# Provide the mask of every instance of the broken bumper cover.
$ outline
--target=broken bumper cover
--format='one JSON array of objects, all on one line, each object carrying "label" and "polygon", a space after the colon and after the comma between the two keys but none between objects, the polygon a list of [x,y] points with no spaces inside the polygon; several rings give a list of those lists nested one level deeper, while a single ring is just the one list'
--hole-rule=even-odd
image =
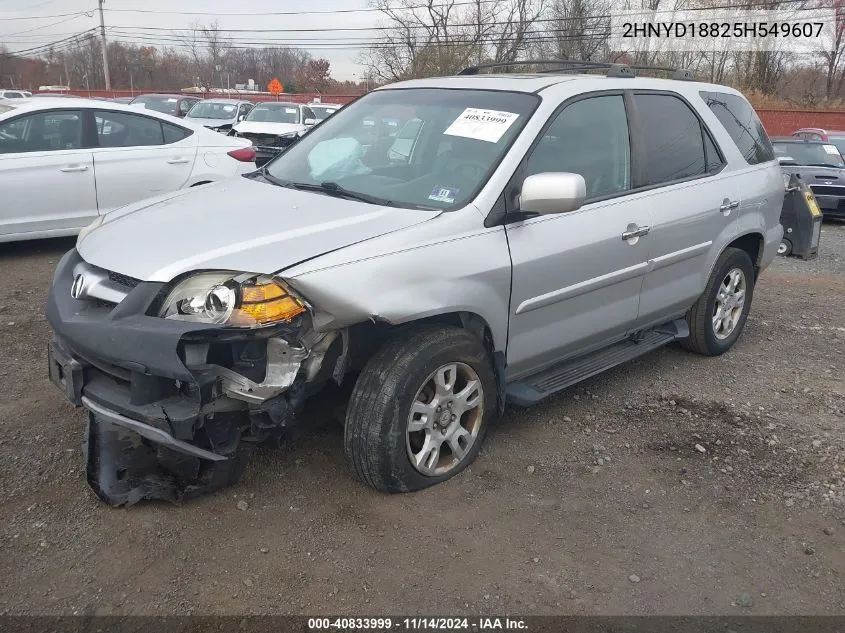
[{"label": "broken bumper cover", "polygon": [[[86,474],[88,482],[101,499],[113,505],[131,504],[141,499],[178,500],[218,489],[237,480],[245,463],[249,444],[241,441],[244,435],[260,439],[262,430],[292,423],[294,407],[286,390],[295,379],[297,372],[264,365],[285,342],[272,336],[285,328],[235,331],[207,324],[167,320],[154,315],[156,302],[166,289],[166,284],[137,282],[118,304],[72,298],[70,292],[75,268],[82,260],[74,249],[60,260],[48,298],[47,317],[56,335],[48,348],[49,376],[75,405],[87,408]],[[185,349],[202,349],[207,356],[216,345],[218,351],[246,350],[257,355],[253,369],[264,376],[237,373],[242,367],[224,368],[208,364],[206,356]],[[265,395],[265,399],[236,398],[251,389]],[[284,381],[271,390],[265,385],[270,378]],[[185,364],[186,355],[200,362],[199,366]]]}]

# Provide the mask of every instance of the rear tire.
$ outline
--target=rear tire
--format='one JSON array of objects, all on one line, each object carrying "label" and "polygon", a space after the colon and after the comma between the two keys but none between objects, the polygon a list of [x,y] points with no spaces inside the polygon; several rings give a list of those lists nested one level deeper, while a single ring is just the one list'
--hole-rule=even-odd
[{"label": "rear tire", "polygon": [[691,333],[688,337],[680,341],[685,348],[702,355],[713,356],[719,355],[730,349],[742,333],[752,301],[755,277],[754,267],[747,253],[738,248],[727,248],[718,258],[703,293],[685,316]]},{"label": "rear tire", "polygon": [[408,331],[385,344],[369,361],[359,376],[349,402],[345,424],[344,443],[347,459],[359,479],[376,490],[387,492],[403,492],[419,490],[446,480],[459,473],[474,460],[480,449],[488,424],[495,414],[497,405],[496,382],[489,356],[480,341],[470,332],[456,327],[426,326]]},{"label": "rear tire", "polygon": [[793,246],[790,240],[784,237],[778,247],[777,254],[785,257],[790,255],[792,251]]}]

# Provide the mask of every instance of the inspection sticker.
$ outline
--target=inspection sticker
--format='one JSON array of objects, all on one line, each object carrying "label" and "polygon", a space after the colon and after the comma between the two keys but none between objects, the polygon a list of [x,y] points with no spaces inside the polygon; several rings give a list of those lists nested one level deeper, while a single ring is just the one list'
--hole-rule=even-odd
[{"label": "inspection sticker", "polygon": [[297,111],[297,109],[293,108],[285,108],[285,113],[291,114],[295,114]]},{"label": "inspection sticker", "polygon": [[455,197],[459,192],[459,189],[438,186],[434,188],[428,199],[433,201],[447,203],[454,203]]},{"label": "inspection sticker", "polygon": [[835,146],[826,144],[824,145],[823,146],[826,153],[833,155],[837,155],[840,153],[839,151]]},{"label": "inspection sticker", "polygon": [[476,139],[494,143],[498,142],[509,128],[516,120],[519,115],[515,113],[472,108],[466,108],[460,116],[445,130],[444,134],[454,136]]}]

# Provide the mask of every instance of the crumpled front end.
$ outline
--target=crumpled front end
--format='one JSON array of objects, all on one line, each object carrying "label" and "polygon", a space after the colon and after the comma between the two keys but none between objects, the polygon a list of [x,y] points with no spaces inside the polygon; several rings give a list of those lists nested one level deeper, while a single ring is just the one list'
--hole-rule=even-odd
[{"label": "crumpled front end", "polygon": [[221,488],[236,482],[254,445],[267,441],[280,442],[297,426],[304,401],[336,375],[341,375],[344,359],[344,334],[337,332],[315,333],[311,326],[311,316],[307,311],[286,322],[250,328],[239,328],[159,317],[161,306],[170,289],[169,284],[139,281],[89,265],[73,249],[60,260],[48,298],[47,315],[56,335],[49,348],[50,378],[75,405],[87,408],[86,473],[89,484],[102,500],[113,505],[130,505],[144,499],[182,500]]}]

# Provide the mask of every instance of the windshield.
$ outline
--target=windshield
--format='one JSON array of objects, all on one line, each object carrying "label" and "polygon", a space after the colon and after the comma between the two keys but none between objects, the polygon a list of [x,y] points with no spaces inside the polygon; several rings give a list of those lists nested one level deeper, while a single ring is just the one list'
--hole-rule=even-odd
[{"label": "windshield", "polygon": [[837,148],[841,154],[845,153],[845,136],[829,136],[829,142]]},{"label": "windshield", "polygon": [[174,97],[144,96],[139,96],[130,103],[135,104],[144,104],[146,108],[163,113],[174,115],[178,114],[178,99]]},{"label": "windshield", "polygon": [[11,110],[15,110],[14,106],[8,105],[0,105],[0,114],[2,114]]},{"label": "windshield", "polygon": [[294,104],[276,103],[262,103],[254,107],[246,117],[246,121],[261,122],[286,123],[298,124],[300,122],[299,111],[299,107]]},{"label": "windshield", "polygon": [[773,146],[775,154],[781,164],[790,165],[845,167],[845,162],[836,147],[831,144],[806,142],[774,142]]},{"label": "windshield", "polygon": [[339,107],[319,106],[311,105],[310,108],[315,114],[318,119],[323,120],[327,118],[332,114],[338,111]]},{"label": "windshield", "polygon": [[456,208],[469,202],[484,184],[539,103],[537,95],[496,91],[429,89],[396,89],[375,91],[342,109],[322,123],[267,166],[267,173],[276,181],[291,184],[319,185],[331,182],[348,191],[389,201],[392,205],[410,208]]},{"label": "windshield", "polygon": [[236,115],[238,106],[233,104],[214,102],[199,102],[192,107],[187,116],[189,118],[226,120],[234,119]]}]

